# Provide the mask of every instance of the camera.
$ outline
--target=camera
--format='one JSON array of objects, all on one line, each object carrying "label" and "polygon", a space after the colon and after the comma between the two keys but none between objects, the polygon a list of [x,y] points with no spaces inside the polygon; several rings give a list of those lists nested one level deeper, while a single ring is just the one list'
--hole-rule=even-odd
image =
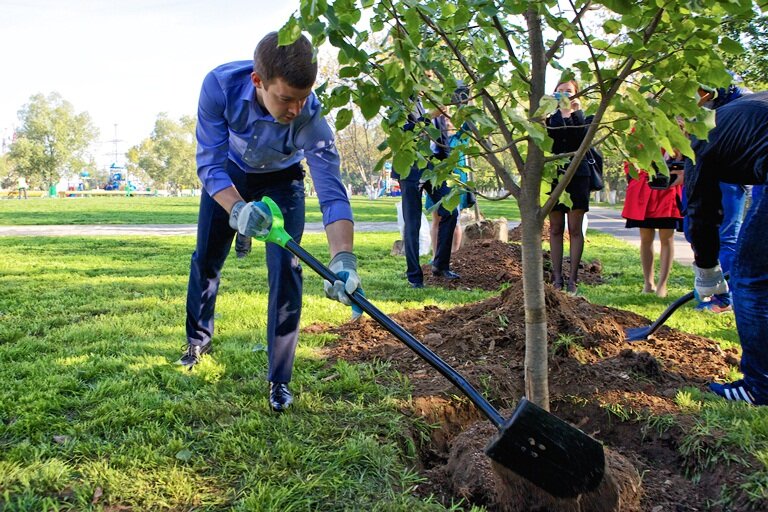
[{"label": "camera", "polygon": [[[655,176],[649,178],[648,184],[651,189],[662,190],[668,189],[673,178],[671,175],[665,175],[661,173],[655,163],[651,164],[656,173]],[[669,171],[682,171],[684,168],[684,161],[667,161],[667,166]]]},{"label": "camera", "polygon": [[454,91],[452,97],[452,103],[459,105],[466,105],[468,102],[470,94],[470,90],[468,86],[464,85],[459,85]]}]

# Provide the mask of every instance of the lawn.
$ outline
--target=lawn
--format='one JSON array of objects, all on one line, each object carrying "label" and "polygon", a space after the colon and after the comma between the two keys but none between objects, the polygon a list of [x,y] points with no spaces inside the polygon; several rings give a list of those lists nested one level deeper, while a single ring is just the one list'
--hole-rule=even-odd
[{"label": "lawn", "polygon": [[[385,364],[328,364],[320,349],[333,339],[326,334],[303,333],[292,384],[299,397],[290,414],[272,415],[267,406],[265,330],[266,280],[263,249],[257,247],[247,259],[227,261],[218,303],[215,353],[190,373],[173,364],[183,349],[186,278],[194,237],[0,237],[0,383],[0,511],[78,510],[446,510],[436,500],[416,498],[413,490],[419,481],[411,432],[430,429],[401,411],[409,406],[409,382]],[[763,409],[708,401],[698,402],[700,422],[683,448],[701,456],[701,465],[730,461],[731,470],[751,473],[757,496],[768,482],[768,415]],[[446,308],[486,298],[489,292],[409,288],[403,285],[404,260],[388,254],[396,233],[359,233],[356,241],[361,277],[369,299],[386,313],[431,305]],[[632,310],[655,319],[672,300],[690,290],[692,270],[675,264],[668,300],[638,293],[641,275],[637,250],[608,236],[590,231],[584,258],[602,260],[606,284],[581,287],[589,301]],[[738,343],[732,315],[709,316],[686,307],[671,318],[668,325],[716,339],[727,346]],[[343,323],[350,310],[324,298],[320,279],[306,269],[303,325]],[[122,198],[123,204],[167,204],[166,218],[176,218],[173,209],[194,210],[194,201]],[[309,234],[302,245],[322,260],[327,260],[325,238]],[[373,220],[394,208],[389,199],[360,208]],[[100,213],[70,212],[63,217],[115,219],[116,213],[106,207]],[[48,200],[45,205],[102,204],[100,199],[70,200]],[[762,466],[742,467],[739,454],[747,448]],[[8,220],[7,201],[0,201],[0,218]],[[53,221],[54,212],[38,212]]]},{"label": "lawn", "polygon": [[[36,198],[25,200],[0,200],[0,225],[139,224],[196,224],[199,197],[166,198],[162,197],[118,197],[57,198]],[[356,196],[351,200],[356,222],[397,222],[396,204],[401,199],[388,197],[374,200]],[[515,200],[491,201],[480,198],[480,206],[484,214],[491,219],[503,216],[510,220],[519,219],[519,211]],[[316,197],[308,197],[307,202],[307,222],[318,222],[322,220]]]}]

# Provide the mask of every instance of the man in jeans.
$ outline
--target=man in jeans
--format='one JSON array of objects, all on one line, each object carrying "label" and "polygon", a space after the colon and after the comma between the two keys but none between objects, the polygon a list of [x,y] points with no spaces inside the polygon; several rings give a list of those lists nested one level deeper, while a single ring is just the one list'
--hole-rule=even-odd
[{"label": "man in jeans", "polygon": [[[335,147],[333,133],[322,115],[322,107],[311,89],[318,73],[311,43],[303,36],[290,45],[278,46],[278,34],[274,32],[264,37],[256,48],[253,61],[239,61],[220,65],[204,78],[198,107],[197,140],[197,166],[203,189],[200,205],[196,249],[192,256],[187,296],[186,332],[188,345],[179,363],[191,369],[212,347],[215,305],[222,270],[236,232],[247,238],[268,234],[272,217],[260,199],[266,195],[274,200],[283,214],[285,231],[300,243],[305,221],[304,171],[300,163],[306,157],[316,188],[332,258],[329,268],[345,280],[324,284],[327,297],[351,305],[347,293],[353,293],[359,286],[356,258],[353,252],[353,220],[349,200],[340,178],[338,154]],[[302,300],[302,271],[297,258],[277,244],[266,244],[269,292],[267,328],[269,403],[274,411],[284,411],[294,400],[289,389],[298,337]]]},{"label": "man in jeans", "polygon": [[[718,260],[720,245],[719,226],[723,219],[720,182],[742,185],[764,185],[768,179],[768,91],[745,96],[716,110],[716,126],[708,135],[707,141],[693,139],[692,146],[696,156],[696,163],[687,160],[685,172],[685,189],[690,233],[694,254],[695,290],[698,298],[705,299],[714,295],[727,293],[729,289]],[[737,240],[735,257],[732,264],[730,283],[732,289],[734,313],[742,350],[741,368],[744,378],[731,383],[710,383],[710,390],[728,400],[746,402],[753,405],[768,405],[768,239],[765,228],[768,217],[768,199],[761,193],[748,213]]]},{"label": "man in jeans", "polygon": [[[437,187],[433,187],[430,182],[422,182],[421,178],[424,170],[414,164],[407,177],[402,177],[393,170],[391,176],[398,180],[402,195],[403,223],[404,221],[403,243],[407,267],[406,276],[411,288],[423,288],[423,274],[419,261],[419,234],[422,212],[422,189],[429,195],[435,205],[451,191],[445,181]],[[458,208],[448,212],[441,204],[437,211],[440,218],[438,226],[436,248],[431,269],[433,275],[451,280],[460,278],[458,274],[450,270],[450,258],[454,232],[458,219]],[[439,131],[440,135],[437,140],[431,142],[432,158],[436,160],[443,160],[449,156],[449,135],[445,117],[438,108],[428,115],[419,98],[414,103],[415,109],[409,116],[403,130],[414,131],[431,122]],[[432,163],[428,163],[427,169],[431,168]]]}]

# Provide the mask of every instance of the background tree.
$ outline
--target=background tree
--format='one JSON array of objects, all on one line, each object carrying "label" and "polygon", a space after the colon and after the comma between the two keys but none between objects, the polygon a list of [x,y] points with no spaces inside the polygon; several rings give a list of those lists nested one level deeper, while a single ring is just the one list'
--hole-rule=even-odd
[{"label": "background tree", "polygon": [[739,54],[724,56],[728,68],[736,72],[742,76],[748,86],[756,90],[765,90],[768,86],[768,16],[757,14],[751,19],[735,18],[723,25],[724,34],[732,39],[740,41],[744,47],[745,51]]},{"label": "background tree", "polygon": [[345,183],[351,183],[356,190],[365,190],[369,187],[375,187],[381,173],[377,171],[377,162],[382,158],[382,151],[377,147],[386,139],[379,122],[366,120],[359,116],[342,130],[336,133],[336,144],[341,157],[342,167],[342,178]]},{"label": "background tree", "polygon": [[0,154],[0,188],[13,188],[15,185],[15,180],[12,174],[12,167],[11,167],[9,155],[6,153],[4,154]]},{"label": "background tree", "polygon": [[[677,148],[692,158],[691,146],[676,122],[676,115],[688,119],[687,132],[704,138],[715,117],[698,108],[694,99],[699,82],[722,85],[731,79],[715,49],[736,54],[743,50],[737,41],[720,35],[719,26],[724,17],[750,19],[753,2],[741,0],[707,3],[698,0],[639,2],[626,0],[572,1],[484,0],[301,0],[300,11],[281,29],[281,42],[291,42],[305,29],[318,45],[328,42],[339,50],[340,74],[351,83],[332,88],[325,97],[327,108],[345,105],[351,98],[368,120],[383,114],[382,128],[387,135],[388,154],[396,170],[406,175],[413,162],[425,168],[429,142],[437,137],[434,129],[425,126],[417,133],[401,130],[418,94],[430,109],[443,105],[456,126],[469,122],[472,134],[468,155],[485,159],[519,204],[521,214],[526,331],[525,381],[528,398],[547,409],[549,405],[546,322],[541,227],[591,144],[611,146],[639,168],[650,169],[653,161],[665,169],[660,150]],[[580,148],[572,155],[551,155],[551,143],[544,125],[545,116],[556,109],[557,101],[550,94],[556,84],[546,82],[548,69],[560,75],[560,82],[576,76],[582,84],[581,100],[594,119]],[[470,86],[473,101],[465,106],[450,106],[451,96],[459,79]],[[438,181],[447,177],[456,163],[457,154],[435,166],[432,173]],[[584,19],[594,9],[603,10],[602,30],[585,29]],[[557,186],[548,194],[558,166],[568,162],[567,157],[574,157]],[[567,68],[560,62],[561,50],[566,41],[575,59]],[[507,154],[509,165],[499,155]]]},{"label": "background tree", "polygon": [[154,129],[150,137],[144,140],[139,144],[130,148],[127,153],[127,163],[128,172],[135,176],[143,172],[155,182],[155,186],[165,188],[172,191],[176,191],[186,188],[195,188],[199,186],[199,180],[197,174],[195,155],[196,148],[195,129],[195,118],[191,116],[183,116],[177,121],[168,118],[167,114],[161,112],[157,118]]},{"label": "background tree", "polygon": [[9,155],[17,174],[25,176],[31,186],[40,185],[50,186],[58,182],[65,174],[78,173],[82,170],[82,163],[86,157],[86,150],[98,138],[98,131],[93,125],[88,112],[75,113],[72,104],[66,101],[57,93],[51,93],[47,97],[41,94],[32,95],[29,103],[23,106],[19,113],[20,126],[17,131],[16,140],[11,143]]}]

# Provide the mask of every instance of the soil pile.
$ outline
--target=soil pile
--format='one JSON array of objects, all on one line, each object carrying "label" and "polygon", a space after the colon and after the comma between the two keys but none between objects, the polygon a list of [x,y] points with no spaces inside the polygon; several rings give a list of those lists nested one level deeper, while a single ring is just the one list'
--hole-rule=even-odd
[{"label": "soil pile", "polygon": [[[650,320],[633,313],[592,304],[583,298],[571,296],[545,286],[548,326],[551,412],[605,443],[607,454],[618,453],[635,467],[626,470],[643,476],[641,486],[633,491],[639,504],[621,509],[653,512],[721,510],[706,501],[717,498],[721,485],[740,476],[724,472],[703,475],[697,485],[685,476],[685,464],[675,450],[692,421],[673,401],[678,390],[688,386],[703,388],[714,377],[724,377],[737,357],[736,351],[725,352],[712,340],[663,327],[648,341],[626,343],[624,329],[650,325]],[[491,241],[480,241],[455,256],[454,269],[462,274],[462,286],[494,282],[497,290],[501,280],[510,284],[501,294],[483,301],[446,311],[432,306],[400,312],[392,318],[462,374],[506,416],[524,392],[525,329],[519,246]],[[387,360],[413,383],[413,408],[405,413],[421,416],[429,424],[441,425],[425,443],[416,433],[414,437],[420,448],[421,470],[429,481],[418,489],[421,494],[442,497],[446,503],[462,498],[493,510],[516,510],[509,507],[509,485],[490,477],[478,479],[478,471],[465,471],[469,460],[488,461],[481,449],[496,429],[444,378],[369,317],[334,329],[340,336],[339,344],[329,347],[329,357],[354,361]],[[647,418],[671,415],[675,424],[667,429],[652,429]],[[557,510],[531,501],[529,496],[517,497],[531,510]]]}]

